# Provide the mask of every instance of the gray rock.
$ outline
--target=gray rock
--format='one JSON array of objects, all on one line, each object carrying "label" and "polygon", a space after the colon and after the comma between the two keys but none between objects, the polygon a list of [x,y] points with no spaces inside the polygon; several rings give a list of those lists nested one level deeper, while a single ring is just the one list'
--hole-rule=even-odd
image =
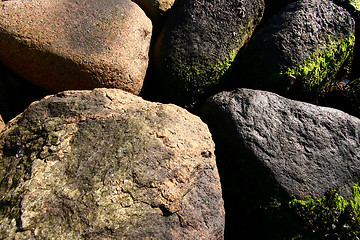
[{"label": "gray rock", "polygon": [[120,0],[98,1],[93,0],[83,1],[73,1],[55,0],[50,2],[45,0],[35,0],[31,1],[0,1],[0,60],[16,73],[31,82],[53,92],[71,89],[91,89],[97,87],[110,87],[119,88],[138,95],[142,87],[148,64],[148,58],[152,27],[151,21],[137,4],[129,0]]},{"label": "gray rock", "polygon": [[224,211],[219,178],[215,161],[214,145],[207,127],[199,118],[176,106],[148,102],[131,94],[115,89],[96,89],[92,91],[70,91],[47,97],[40,101],[34,103],[23,113],[10,122],[0,136],[0,199],[2,208],[0,212],[0,237],[11,239],[122,239],[222,239],[224,230]]},{"label": "gray rock", "polygon": [[235,68],[239,69],[234,76],[233,82],[239,87],[247,87],[257,89],[269,90],[291,98],[312,101],[322,92],[329,90],[329,84],[339,69],[352,52],[355,42],[355,22],[349,13],[344,9],[327,0],[302,0],[290,4],[272,19],[252,38]]},{"label": "gray rock", "polygon": [[249,40],[255,27],[260,22],[264,9],[264,0],[233,0],[225,1],[189,0],[187,1],[181,1],[174,6],[170,15],[160,36],[155,43],[154,52],[156,67],[160,80],[160,84],[164,92],[172,101],[182,105],[191,105],[206,95],[215,86],[220,83],[222,78],[229,68],[240,48]]},{"label": "gray rock", "polygon": [[230,128],[237,130],[233,132],[227,132],[223,129],[212,128],[216,135],[227,136],[234,136],[236,140],[235,146],[242,146],[244,150],[254,156],[261,166],[267,169],[285,191],[289,194],[301,199],[308,195],[315,197],[322,196],[326,191],[339,188],[347,184],[352,184],[360,181],[360,120],[336,109],[321,107],[301,102],[290,100],[269,92],[241,89],[230,92],[222,92],[209,99],[205,107],[209,109],[209,114],[217,114],[214,118],[223,122],[210,122],[210,126],[220,126],[224,124],[231,124]]},{"label": "gray rock", "polygon": [[202,110],[202,118],[208,124],[217,147],[216,153],[218,165],[221,175],[225,205],[227,212],[227,233],[237,237],[246,235],[254,237],[259,226],[263,226],[261,237],[267,237],[272,238],[276,231],[280,232],[282,239],[286,236],[286,231],[291,231],[293,222],[285,220],[288,215],[276,211],[281,204],[286,206],[292,198],[303,199],[308,196],[316,198],[323,196],[327,191],[336,190],[347,196],[347,189],[360,181],[360,120],[341,111],[287,99],[273,93],[246,89],[238,89],[230,92],[222,92],[208,99]]}]

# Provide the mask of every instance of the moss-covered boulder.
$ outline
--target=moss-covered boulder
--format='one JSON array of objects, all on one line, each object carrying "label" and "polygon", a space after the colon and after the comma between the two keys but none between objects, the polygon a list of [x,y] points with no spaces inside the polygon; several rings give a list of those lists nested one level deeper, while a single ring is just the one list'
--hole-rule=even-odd
[{"label": "moss-covered boulder", "polygon": [[344,9],[327,0],[303,0],[290,4],[272,19],[254,36],[242,55],[236,68],[238,68],[233,80],[236,86],[245,86],[253,88],[270,90],[289,97],[311,101],[323,91],[328,91],[329,84],[345,61],[351,56],[355,41],[355,23],[350,14]]},{"label": "moss-covered boulder", "polygon": [[99,1],[95,0],[79,1],[54,0],[50,2],[46,0],[35,0],[31,1],[0,1],[0,60],[13,71],[34,84],[53,92],[74,89],[92,89],[96,87],[106,87],[119,88],[137,95],[141,91],[148,64],[149,49],[152,32],[152,24],[150,20],[139,6],[130,0],[115,0]]},{"label": "moss-covered boulder", "polygon": [[208,93],[215,86],[221,82],[220,80],[229,68],[239,50],[250,37],[255,27],[259,22],[262,16],[264,8],[264,0],[233,0],[225,1],[189,0],[180,2],[174,6],[162,32],[156,42],[155,47],[155,60],[157,72],[159,76],[160,86],[163,89],[163,93],[169,97],[172,101],[182,105],[191,105]]},{"label": "moss-covered boulder", "polygon": [[[309,214],[307,219],[303,218],[311,209],[311,205],[317,206],[316,212],[321,212],[321,208],[328,208],[327,215],[336,215],[350,218],[337,225],[339,231],[346,230],[346,224],[354,225],[349,214],[344,213],[346,205],[360,219],[360,200],[359,187],[352,188],[360,181],[360,119],[354,117],[336,109],[321,107],[306,103],[287,99],[273,93],[246,89],[238,89],[230,92],[222,92],[208,99],[202,109],[202,119],[209,125],[217,148],[216,152],[218,165],[222,180],[223,194],[227,214],[225,235],[232,239],[239,239],[243,237],[247,239],[288,239],[304,232],[305,222],[315,216]],[[320,230],[315,227],[307,229],[309,233]],[[323,230],[319,233],[324,235],[332,232]],[[333,191],[337,191],[337,195],[329,196]],[[340,203],[342,208],[335,212]],[[331,226],[327,221],[322,225]],[[307,210],[304,206],[310,206]]]},{"label": "moss-covered boulder", "polygon": [[207,126],[197,117],[176,106],[147,102],[138,97],[120,90],[96,89],[92,91],[70,91],[47,97],[40,101],[32,104],[26,111],[9,122],[0,136],[0,239],[202,239],[222,239],[224,230],[224,211],[219,178],[215,161],[214,144]]}]

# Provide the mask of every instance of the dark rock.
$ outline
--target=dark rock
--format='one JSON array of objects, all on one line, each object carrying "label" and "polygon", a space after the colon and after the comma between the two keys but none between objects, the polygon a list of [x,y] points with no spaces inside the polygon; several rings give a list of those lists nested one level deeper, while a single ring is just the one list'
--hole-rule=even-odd
[{"label": "dark rock", "polygon": [[267,20],[278,13],[281,10],[289,4],[296,1],[297,0],[265,0],[265,9],[264,13],[263,20]]},{"label": "dark rock", "polygon": [[160,21],[163,20],[162,16],[163,17],[167,11],[171,9],[175,2],[175,0],[134,0],[147,14],[151,19],[154,25],[155,22],[155,25],[161,24]]},{"label": "dark rock", "polygon": [[[203,119],[210,126],[217,149],[216,153],[219,170],[221,174],[223,193],[227,215],[226,236],[251,236],[268,237],[268,239],[282,239],[300,227],[294,215],[289,222],[287,212],[279,212],[278,208],[282,204],[285,209],[291,199],[303,199],[308,196],[316,198],[320,197],[330,190],[338,190],[345,193],[347,187],[351,186],[360,181],[360,120],[341,111],[287,99],[269,92],[244,89],[239,89],[231,92],[222,92],[208,99],[202,110]],[[263,229],[261,234],[256,229]]]},{"label": "dark rock", "polygon": [[46,0],[36,0],[32,1],[0,1],[0,60],[16,73],[34,84],[53,92],[71,89],[91,89],[97,87],[108,87],[119,88],[138,95],[142,87],[148,64],[149,48],[152,30],[152,25],[150,20],[138,5],[129,0],[89,1],[72,1],[58,0],[50,2]]},{"label": "dark rock", "polygon": [[168,96],[172,101],[182,105],[191,105],[195,102],[203,97],[215,86],[220,83],[222,78],[229,68],[240,48],[248,41],[255,27],[261,19],[264,8],[264,0],[238,0],[224,1],[190,0],[188,1],[181,1],[174,6],[162,32],[155,45],[155,59],[157,71],[159,75],[164,94]]},{"label": "dark rock", "polygon": [[312,101],[322,92],[328,90],[329,84],[341,66],[351,55],[355,41],[354,31],[355,27],[354,21],[347,11],[328,0],[303,0],[290,4],[272,19],[255,35],[239,58],[238,69],[233,80],[237,87],[248,87],[273,91],[291,98]]},{"label": "dark rock", "polygon": [[224,225],[224,211],[218,172],[215,161],[214,145],[207,127],[199,118],[176,106],[147,102],[138,97],[120,90],[96,89],[92,91],[70,91],[47,97],[40,101],[32,104],[25,112],[9,122],[0,136],[0,202],[0,238],[5,239],[151,239],[223,239]]}]

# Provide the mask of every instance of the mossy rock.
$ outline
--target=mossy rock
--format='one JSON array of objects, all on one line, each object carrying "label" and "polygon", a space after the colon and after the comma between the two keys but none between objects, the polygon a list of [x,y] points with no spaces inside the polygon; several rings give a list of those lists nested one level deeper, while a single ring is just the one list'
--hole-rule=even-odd
[{"label": "mossy rock", "polygon": [[293,239],[356,239],[360,234],[360,187],[359,183],[352,186],[352,195],[349,197],[344,197],[336,190],[330,190],[324,195],[318,198],[314,198],[309,196],[302,200],[296,199],[291,200],[288,204],[290,209],[298,216],[299,216],[303,223],[303,230],[298,233],[294,234]]},{"label": "mossy rock", "polygon": [[224,75],[226,73],[240,48],[248,41],[254,29],[260,21],[264,10],[264,0],[228,1],[220,1],[191,0],[187,1],[181,1],[174,6],[162,32],[155,45],[155,61],[161,87],[165,95],[172,101],[181,105],[191,106],[200,99],[209,94],[214,87],[221,83]]},{"label": "mossy rock", "polygon": [[273,18],[256,34],[240,57],[238,65],[239,70],[234,75],[233,81],[236,86],[244,86],[273,91],[291,98],[313,101],[322,91],[326,90],[340,68],[352,55],[355,42],[355,22],[348,12],[330,1],[324,0],[306,0],[295,2],[289,5]]},{"label": "mossy rock", "polygon": [[[316,106],[312,104],[291,100],[270,92],[246,89],[239,89],[218,93],[208,99],[201,110],[202,119],[209,125],[216,145],[219,171],[221,175],[225,205],[227,212],[225,236],[234,239],[289,239],[303,232],[306,223],[304,218],[305,214],[299,211],[296,203],[310,199],[321,199],[336,190],[343,198],[342,205],[354,206],[359,203],[358,187],[351,189],[354,185],[360,181],[360,137],[360,119],[335,109]],[[351,216],[342,211],[341,217]],[[330,209],[326,214],[331,215],[334,209]],[[349,226],[355,222],[348,222]],[[319,205],[318,209],[325,208]]]}]

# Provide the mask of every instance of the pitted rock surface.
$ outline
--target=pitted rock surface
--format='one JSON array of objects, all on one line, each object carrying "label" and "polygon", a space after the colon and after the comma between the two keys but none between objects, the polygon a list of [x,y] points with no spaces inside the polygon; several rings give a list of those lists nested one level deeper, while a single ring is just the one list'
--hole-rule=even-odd
[{"label": "pitted rock surface", "polygon": [[323,196],[326,191],[342,188],[347,185],[351,186],[360,180],[360,120],[339,110],[314,105],[288,99],[269,92],[245,89],[238,89],[230,92],[222,92],[210,98],[205,104],[203,113],[214,135],[225,141],[229,146],[238,150],[241,154],[237,156],[239,162],[252,161],[258,166],[266,171],[288,195],[301,199],[309,195],[316,197]]},{"label": "pitted rock surface", "polygon": [[225,239],[289,239],[297,232],[304,230],[303,226],[294,212],[288,210],[289,202],[294,199],[304,199],[308,197],[319,198],[334,190],[346,198],[351,197],[352,193],[351,187],[360,180],[360,120],[341,111],[287,99],[276,94],[268,92],[245,89],[239,89],[228,92],[222,92],[208,99],[201,112],[202,118],[210,127],[216,146],[216,156],[221,179],[226,212],[226,218]]},{"label": "pitted rock surface", "polygon": [[222,239],[224,230],[224,211],[219,178],[215,161],[214,144],[207,126],[197,117],[176,106],[148,102],[131,94],[116,89],[96,89],[92,91],[70,91],[47,97],[40,101],[34,103],[23,113],[8,123],[0,138],[0,189],[1,197],[0,238],[33,239],[43,238],[56,239],[146,239]]},{"label": "pitted rock surface", "polygon": [[0,1],[0,60],[15,72],[32,83],[54,92],[71,89],[91,89],[97,87],[109,87],[120,88],[135,94],[140,93],[148,64],[148,54],[152,29],[151,21],[145,14],[138,5],[129,0],[89,1],[74,1],[60,0],[48,1],[44,0],[24,1]]}]

